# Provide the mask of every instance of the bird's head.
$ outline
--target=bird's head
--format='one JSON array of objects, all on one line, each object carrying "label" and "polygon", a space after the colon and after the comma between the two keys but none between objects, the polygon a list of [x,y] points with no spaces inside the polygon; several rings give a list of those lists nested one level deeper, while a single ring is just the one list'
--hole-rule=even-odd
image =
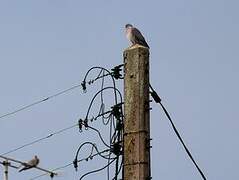
[{"label": "bird's head", "polygon": [[134,26],[131,24],[126,24],[125,27],[127,29],[132,28]]}]

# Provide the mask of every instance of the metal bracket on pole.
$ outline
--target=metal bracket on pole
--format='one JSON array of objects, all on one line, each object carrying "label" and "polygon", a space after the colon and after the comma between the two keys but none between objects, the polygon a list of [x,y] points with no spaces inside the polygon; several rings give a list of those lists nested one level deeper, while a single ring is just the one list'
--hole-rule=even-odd
[{"label": "metal bracket on pole", "polygon": [[0,165],[1,163],[4,167],[4,180],[8,180],[8,167],[12,167],[13,168],[18,169],[18,167],[13,165],[12,166],[10,162],[7,161],[9,160],[5,160],[1,162],[0,160]]},{"label": "metal bracket on pole", "polygon": [[8,167],[10,164],[8,161],[8,160],[4,161],[3,160],[4,170],[4,180],[8,180]]}]

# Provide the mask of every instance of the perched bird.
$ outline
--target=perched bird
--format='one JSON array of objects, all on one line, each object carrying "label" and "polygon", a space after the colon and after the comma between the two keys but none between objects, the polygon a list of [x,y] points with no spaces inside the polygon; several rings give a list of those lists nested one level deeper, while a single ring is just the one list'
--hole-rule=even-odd
[{"label": "perched bird", "polygon": [[38,157],[35,155],[34,158],[26,163],[21,164],[24,166],[23,168],[19,170],[19,172],[30,169],[37,166],[38,165],[40,161]]},{"label": "perched bird", "polygon": [[133,27],[134,26],[130,24],[126,24],[125,26],[126,30],[126,35],[127,39],[131,41],[133,47],[136,44],[142,45],[143,46],[149,48],[149,47],[146,41],[145,40],[145,39],[141,33],[137,28]]}]

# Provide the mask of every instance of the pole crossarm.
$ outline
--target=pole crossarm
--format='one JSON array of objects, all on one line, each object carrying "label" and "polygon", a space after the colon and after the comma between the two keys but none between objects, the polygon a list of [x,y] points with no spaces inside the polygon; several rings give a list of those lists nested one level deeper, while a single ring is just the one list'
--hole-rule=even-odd
[{"label": "pole crossarm", "polygon": [[10,162],[6,161],[0,161],[0,165],[1,164],[4,166],[8,166],[13,168],[18,169],[19,167],[12,165]]}]

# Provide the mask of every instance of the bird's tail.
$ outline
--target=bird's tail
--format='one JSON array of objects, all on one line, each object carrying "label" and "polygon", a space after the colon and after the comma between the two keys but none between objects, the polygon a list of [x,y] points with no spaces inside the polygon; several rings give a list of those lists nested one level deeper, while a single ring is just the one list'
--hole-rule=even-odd
[{"label": "bird's tail", "polygon": [[26,169],[23,168],[18,171],[21,172]]},{"label": "bird's tail", "polygon": [[32,168],[34,166],[26,166],[22,168],[18,171],[21,172],[28,169]]},{"label": "bird's tail", "polygon": [[144,46],[145,47],[150,48],[146,41],[144,40],[140,40],[140,44]]}]

